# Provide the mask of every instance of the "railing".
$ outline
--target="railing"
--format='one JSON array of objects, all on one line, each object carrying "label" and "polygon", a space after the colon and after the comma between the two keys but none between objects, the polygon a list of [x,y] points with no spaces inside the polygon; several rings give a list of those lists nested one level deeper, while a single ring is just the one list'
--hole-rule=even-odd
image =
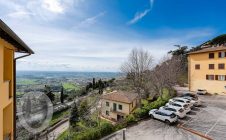
[{"label": "railing", "polygon": [[126,140],[126,134],[125,136],[126,130],[126,128],[122,129],[118,131],[116,131],[116,132],[105,137],[100,140],[119,140],[117,139],[122,140]]},{"label": "railing", "polygon": [[110,108],[110,111],[113,112],[117,112],[117,109],[115,108]]}]

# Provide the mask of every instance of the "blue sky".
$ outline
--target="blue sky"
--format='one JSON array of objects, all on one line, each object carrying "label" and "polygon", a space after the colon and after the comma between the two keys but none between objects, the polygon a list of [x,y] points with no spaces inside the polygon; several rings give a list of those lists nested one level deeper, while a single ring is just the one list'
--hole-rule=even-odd
[{"label": "blue sky", "polygon": [[223,0],[133,0],[28,0],[9,0],[11,1],[0,0],[0,17],[5,22],[35,51],[35,54],[27,58],[19,60],[17,66],[19,70],[70,71],[119,71],[120,66],[126,59],[131,49],[141,47],[149,51],[153,56],[156,63],[170,50],[174,49],[174,45],[178,44],[191,46],[196,46],[216,36],[226,32],[226,20],[225,16],[226,10],[226,2]]}]

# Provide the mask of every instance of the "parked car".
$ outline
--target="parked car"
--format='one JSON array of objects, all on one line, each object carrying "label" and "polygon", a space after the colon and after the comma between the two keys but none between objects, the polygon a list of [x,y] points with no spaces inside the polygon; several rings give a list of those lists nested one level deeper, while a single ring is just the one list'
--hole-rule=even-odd
[{"label": "parked car", "polygon": [[200,106],[201,105],[201,101],[197,96],[193,94],[194,95],[187,94],[185,94],[180,97],[182,98],[189,99],[191,103],[193,103],[194,106]]},{"label": "parked car", "polygon": [[203,89],[198,89],[196,92],[196,94],[200,95],[204,95],[207,94],[207,90]]},{"label": "parked car", "polygon": [[177,115],[179,119],[180,118],[184,118],[186,115],[185,111],[183,110],[185,109],[179,108],[174,108],[166,106],[162,106],[164,107],[160,107],[159,110],[164,110],[169,111]]},{"label": "parked car", "polygon": [[190,103],[192,102],[188,99],[183,98],[179,97],[176,97],[171,99],[168,101],[177,102],[184,103],[185,104],[189,104],[187,105],[191,108],[193,105],[193,103]]},{"label": "parked car", "polygon": [[198,98],[198,96],[197,95],[190,92],[186,92],[182,94],[181,97],[187,97]]},{"label": "parked car", "polygon": [[189,108],[188,104],[186,104],[178,102],[173,102],[169,101],[166,105],[166,106],[174,108],[177,108],[182,109],[180,108],[184,109],[185,113],[187,113],[191,111],[190,106]]},{"label": "parked car", "polygon": [[178,119],[177,115],[176,115],[173,113],[169,111],[163,110],[153,109],[149,111],[149,115],[153,120],[154,118],[162,121],[163,121],[168,124],[170,124],[174,123],[178,121]]}]

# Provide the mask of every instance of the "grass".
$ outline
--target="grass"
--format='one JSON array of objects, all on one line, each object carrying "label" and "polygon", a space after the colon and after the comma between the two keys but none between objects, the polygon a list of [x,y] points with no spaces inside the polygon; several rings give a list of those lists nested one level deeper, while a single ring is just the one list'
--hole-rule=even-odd
[{"label": "grass", "polygon": [[59,121],[67,117],[68,115],[69,117],[70,111],[68,108],[67,110],[65,110],[61,112],[54,114],[53,115],[52,120],[50,122],[50,126],[53,125]]},{"label": "grass", "polygon": [[24,95],[24,92],[16,92],[17,97],[18,96],[20,96]]},{"label": "grass", "polygon": [[63,83],[63,86],[65,90],[75,90],[76,91],[80,89],[80,88],[77,84],[71,83]]},{"label": "grass", "polygon": [[67,139],[67,137],[69,134],[69,129],[68,129],[62,133],[57,139],[58,140],[64,140],[66,137]]},{"label": "grass", "polygon": [[38,83],[34,80],[30,79],[19,79],[17,82],[17,84],[22,85],[33,85]]}]

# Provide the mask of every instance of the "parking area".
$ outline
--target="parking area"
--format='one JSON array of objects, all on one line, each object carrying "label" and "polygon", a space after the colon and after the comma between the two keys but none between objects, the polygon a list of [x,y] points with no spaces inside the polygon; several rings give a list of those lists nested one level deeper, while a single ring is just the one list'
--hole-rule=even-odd
[{"label": "parking area", "polygon": [[[174,125],[168,125],[158,120],[153,119],[149,119],[142,121],[135,125],[127,128],[125,133],[126,139],[133,140],[138,140],[136,139],[143,140],[153,139],[160,140],[203,140],[207,139],[212,140],[226,140],[226,95],[198,95],[202,102],[202,105],[198,107],[193,107],[191,111],[187,114],[185,118],[179,120],[178,124]],[[110,138],[110,140],[122,140],[122,133],[118,133],[115,137]]]},{"label": "parking area", "polygon": [[131,140],[147,140],[151,139],[156,140],[203,140],[202,138],[198,136],[179,128],[176,126],[170,126],[160,121],[151,119],[149,120],[143,121],[137,125],[133,127],[127,128],[126,133],[126,139]]},{"label": "parking area", "polygon": [[199,97],[202,101],[202,105],[201,107],[193,108],[191,112],[189,113],[185,119],[180,120],[180,123],[183,127],[194,130],[196,132],[203,135],[215,140],[226,140],[226,96],[220,95],[215,95],[209,96],[211,95],[206,95],[204,96],[199,96]]}]

